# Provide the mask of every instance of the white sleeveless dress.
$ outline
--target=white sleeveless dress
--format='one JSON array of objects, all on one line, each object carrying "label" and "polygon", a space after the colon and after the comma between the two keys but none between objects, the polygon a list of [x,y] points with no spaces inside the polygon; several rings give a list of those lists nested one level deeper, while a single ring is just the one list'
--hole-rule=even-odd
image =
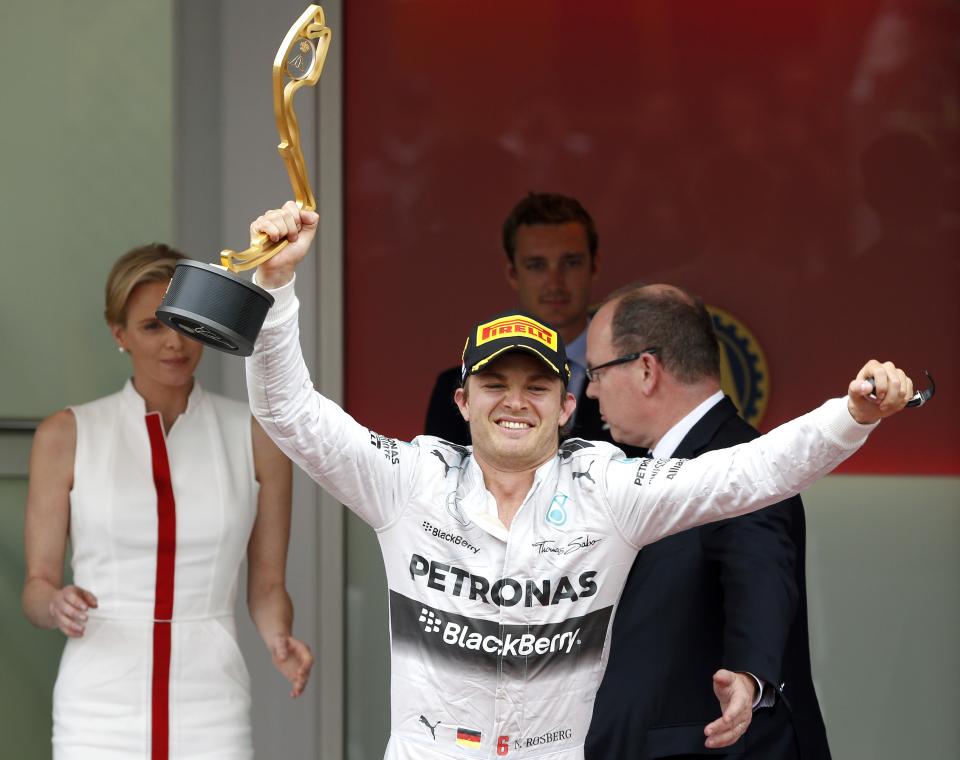
[{"label": "white sleeveless dress", "polygon": [[129,381],[119,393],[73,408],[77,423],[77,442],[70,522],[74,583],[95,593],[100,607],[91,610],[83,638],[67,640],[54,690],[54,760],[183,760],[190,758],[229,760],[252,758],[249,676],[236,641],[234,612],[239,573],[254,521],[258,488],[254,475],[249,409],[245,404],[210,394],[195,384],[187,408],[165,436],[159,413],[146,414],[144,402]]}]

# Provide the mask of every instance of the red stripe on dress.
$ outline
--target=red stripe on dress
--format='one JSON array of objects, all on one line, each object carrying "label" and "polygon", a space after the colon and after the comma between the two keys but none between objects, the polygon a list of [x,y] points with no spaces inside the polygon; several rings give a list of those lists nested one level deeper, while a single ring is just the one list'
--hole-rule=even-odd
[{"label": "red stripe on dress", "polygon": [[151,760],[169,760],[169,680],[171,657],[171,620],[173,611],[176,538],[176,510],[161,417],[158,413],[146,415],[147,428],[150,441],[153,477],[157,498],[158,527],[153,642],[153,665],[151,699]]}]

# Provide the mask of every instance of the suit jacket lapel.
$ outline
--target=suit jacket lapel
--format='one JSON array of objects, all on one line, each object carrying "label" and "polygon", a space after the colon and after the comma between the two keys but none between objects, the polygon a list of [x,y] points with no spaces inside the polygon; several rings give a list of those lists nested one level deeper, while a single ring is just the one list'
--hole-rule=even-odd
[{"label": "suit jacket lapel", "polygon": [[713,439],[720,427],[728,420],[738,414],[736,406],[727,395],[722,400],[716,404],[699,420],[682,440],[673,453],[673,458],[693,458],[703,452]]}]

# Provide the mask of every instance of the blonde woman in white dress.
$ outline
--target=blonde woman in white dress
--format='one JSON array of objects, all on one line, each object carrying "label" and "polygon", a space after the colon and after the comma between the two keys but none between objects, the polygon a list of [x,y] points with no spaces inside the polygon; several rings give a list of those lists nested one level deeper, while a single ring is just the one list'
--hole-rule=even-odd
[{"label": "blonde woman in white dress", "polygon": [[[291,697],[302,694],[314,659],[308,647],[291,635],[293,608],[285,586],[285,568],[290,526],[291,465],[252,419],[246,404],[205,392],[192,377],[203,349],[160,323],[154,315],[180,254],[161,244],[134,249],[115,263],[107,282],[105,315],[115,342],[132,362],[132,377],[118,393],[53,414],[39,425],[32,449],[25,535],[27,568],[22,600],[25,614],[37,627],[58,628],[68,637],[54,691],[54,760],[210,759],[235,760],[252,757],[249,677],[236,641],[234,610],[241,563],[248,560],[247,595],[248,609],[278,670],[290,681]],[[74,584],[64,586],[61,571],[69,537]]]}]

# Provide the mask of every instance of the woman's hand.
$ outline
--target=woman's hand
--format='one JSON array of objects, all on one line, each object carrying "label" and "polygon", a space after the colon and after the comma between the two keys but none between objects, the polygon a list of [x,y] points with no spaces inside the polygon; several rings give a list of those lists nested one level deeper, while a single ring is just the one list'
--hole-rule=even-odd
[{"label": "woman's hand", "polygon": [[292,689],[289,695],[293,698],[299,697],[306,686],[314,661],[312,653],[309,646],[291,636],[281,635],[274,636],[269,647],[274,665],[281,674],[291,682]]},{"label": "woman's hand", "polygon": [[89,608],[96,608],[98,604],[96,597],[89,591],[74,585],[68,585],[55,592],[49,604],[49,612],[55,626],[69,637],[77,638],[82,637],[85,631],[85,625],[88,617],[87,612]]}]

